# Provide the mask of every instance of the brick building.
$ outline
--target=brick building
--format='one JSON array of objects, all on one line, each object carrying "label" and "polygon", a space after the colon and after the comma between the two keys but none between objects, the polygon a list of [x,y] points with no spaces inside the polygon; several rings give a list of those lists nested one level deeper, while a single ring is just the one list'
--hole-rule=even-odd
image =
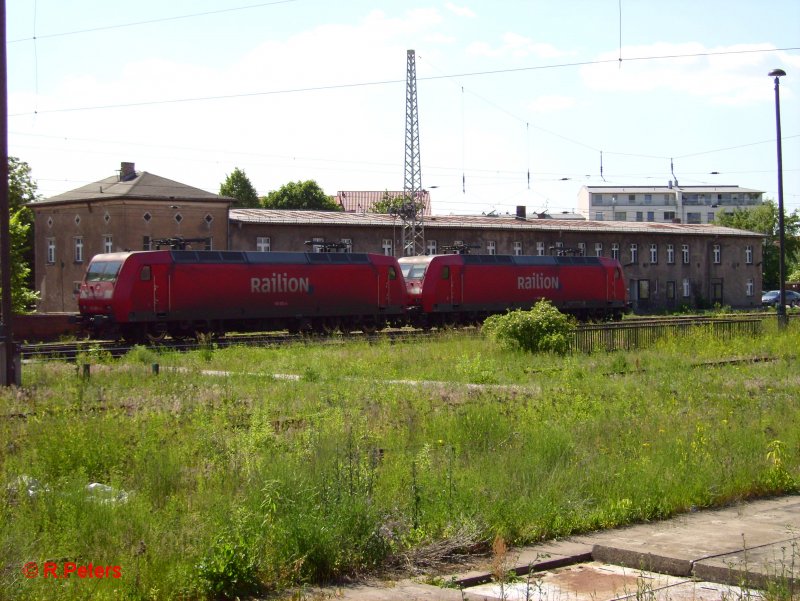
[{"label": "brick building", "polygon": [[203,239],[194,247],[227,248],[228,207],[232,200],[146,172],[136,172],[134,163],[123,162],[119,174],[30,205],[35,218],[35,254],[34,277],[41,299],[37,308],[42,312],[77,311],[75,293],[91,257],[99,253],[150,248],[157,239],[178,237]]}]

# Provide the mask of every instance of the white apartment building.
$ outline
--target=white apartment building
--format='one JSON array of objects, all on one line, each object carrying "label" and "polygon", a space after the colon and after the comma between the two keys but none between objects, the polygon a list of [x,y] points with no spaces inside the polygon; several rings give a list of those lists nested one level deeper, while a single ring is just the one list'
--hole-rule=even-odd
[{"label": "white apartment building", "polygon": [[578,195],[578,212],[590,220],[602,221],[657,222],[696,224],[704,224],[713,223],[718,212],[732,212],[737,208],[747,208],[762,204],[764,192],[728,185],[718,186],[679,186],[671,182],[666,186],[583,186]]}]

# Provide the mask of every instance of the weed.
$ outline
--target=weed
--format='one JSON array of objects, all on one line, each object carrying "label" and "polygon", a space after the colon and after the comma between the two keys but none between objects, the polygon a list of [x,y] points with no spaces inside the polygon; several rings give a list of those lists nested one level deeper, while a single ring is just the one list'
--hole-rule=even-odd
[{"label": "weed", "polygon": [[203,590],[215,596],[229,599],[258,592],[259,586],[256,569],[256,563],[249,548],[240,537],[228,536],[219,537],[207,554],[196,566],[197,575],[203,584]]}]

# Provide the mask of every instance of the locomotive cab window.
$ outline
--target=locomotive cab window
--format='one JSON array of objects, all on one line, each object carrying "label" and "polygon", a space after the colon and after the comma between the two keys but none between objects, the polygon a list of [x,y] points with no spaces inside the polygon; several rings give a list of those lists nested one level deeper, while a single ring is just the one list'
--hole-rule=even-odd
[{"label": "locomotive cab window", "polygon": [[403,274],[406,279],[422,279],[425,274],[427,266],[426,264],[416,264],[404,263],[400,265]]},{"label": "locomotive cab window", "polygon": [[92,262],[87,270],[86,279],[87,282],[109,281],[115,281],[121,266],[121,261],[99,261],[97,262]]},{"label": "locomotive cab window", "polygon": [[442,269],[441,274],[441,278],[442,280],[446,280],[450,279],[450,271],[449,266],[444,266]]},{"label": "locomotive cab window", "polygon": [[146,265],[144,266],[143,266],[140,272],[140,280],[143,281],[149,281],[151,278],[151,266],[147,265]]},{"label": "locomotive cab window", "polygon": [[388,274],[389,280],[396,280],[397,276],[395,268],[391,265],[388,270]]}]

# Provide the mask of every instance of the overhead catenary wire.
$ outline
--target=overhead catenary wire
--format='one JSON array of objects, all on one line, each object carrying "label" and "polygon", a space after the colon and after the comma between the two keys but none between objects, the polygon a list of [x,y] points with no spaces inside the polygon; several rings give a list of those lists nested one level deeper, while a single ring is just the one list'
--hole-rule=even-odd
[{"label": "overhead catenary wire", "polygon": [[[380,80],[268,90],[228,94],[145,100],[135,102],[55,108],[41,111],[39,113],[57,113],[125,108],[182,103],[223,100],[285,94],[290,94],[364,87],[405,84],[405,79]],[[431,81],[463,77],[476,77],[486,75],[502,74],[613,63],[616,59],[602,59],[596,60],[503,69],[432,76],[418,77],[417,81]],[[767,53],[800,50],[800,47],[728,51],[635,57],[626,58],[627,61],[665,60],[709,56],[720,56],[750,53]],[[569,140],[597,152],[595,147],[574,140]],[[31,112],[9,114],[9,117],[30,116]],[[565,139],[570,139],[553,132],[547,132]],[[525,119],[511,114],[524,123]],[[502,107],[496,107],[506,112]]]},{"label": "overhead catenary wire", "polygon": [[63,32],[58,32],[36,36],[35,27],[33,37],[18,38],[13,40],[9,40],[7,44],[13,44],[32,41],[34,42],[38,39],[42,39],[63,37],[93,33],[117,29],[134,27],[189,19],[220,14],[250,10],[275,5],[297,2],[299,0],[275,0],[256,4],[195,13],[150,19],[138,21],[108,25]]}]

